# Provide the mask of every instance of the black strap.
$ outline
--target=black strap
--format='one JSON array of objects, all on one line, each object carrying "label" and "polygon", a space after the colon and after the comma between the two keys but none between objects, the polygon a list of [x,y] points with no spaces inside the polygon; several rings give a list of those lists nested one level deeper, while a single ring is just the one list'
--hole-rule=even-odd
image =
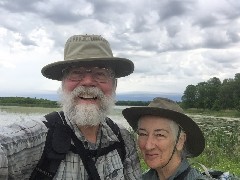
[{"label": "black strap", "polygon": [[[55,126],[56,123],[62,124],[66,124],[65,117],[63,111],[58,112],[54,111],[55,112],[52,112],[44,116],[45,117],[47,121],[43,121],[47,128],[51,128]],[[59,115],[60,113],[60,117]]]},{"label": "black strap", "polygon": [[55,124],[61,120],[57,112],[53,112],[49,114],[48,114],[45,116],[48,121],[49,122],[45,122],[45,124],[49,129],[47,135],[44,149],[41,157],[37,165],[33,171],[30,177],[30,180],[52,180],[55,175],[62,160],[65,159],[65,153],[59,153],[55,152],[52,148],[52,141],[54,134],[54,129]]},{"label": "black strap", "polygon": [[[94,158],[102,156],[107,154],[112,151],[116,149],[120,149],[122,148],[122,144],[119,142],[114,142],[114,143],[110,145],[107,147],[102,148],[98,150],[92,150],[86,149],[84,150],[89,152],[87,153],[91,156],[90,157]],[[76,147],[77,146],[71,146],[71,151],[76,154],[78,154]]]},{"label": "black strap", "polygon": [[85,148],[82,142],[82,141],[79,140],[73,131],[72,132],[72,139],[76,148],[76,152],[78,153],[81,158],[85,168],[88,174],[89,178],[89,180],[101,180],[95,165],[95,163],[92,158],[90,153]]},{"label": "black strap", "polygon": [[92,158],[91,155],[87,149],[86,150],[82,142],[82,141],[79,140],[72,129],[71,128],[67,123],[65,119],[65,117],[63,111],[60,112],[61,118],[61,119],[65,125],[69,129],[71,136],[72,141],[73,139],[74,146],[75,144],[77,154],[80,156],[86,170],[88,174],[89,178],[89,180],[101,180],[96,168],[95,163]]},{"label": "black strap", "polygon": [[115,145],[119,155],[121,159],[121,160],[123,164],[126,156],[126,153],[125,144],[122,136],[120,130],[119,126],[115,123],[109,118],[107,118],[106,122],[108,125],[112,130],[117,137],[119,141],[118,143],[114,143],[117,145]]}]

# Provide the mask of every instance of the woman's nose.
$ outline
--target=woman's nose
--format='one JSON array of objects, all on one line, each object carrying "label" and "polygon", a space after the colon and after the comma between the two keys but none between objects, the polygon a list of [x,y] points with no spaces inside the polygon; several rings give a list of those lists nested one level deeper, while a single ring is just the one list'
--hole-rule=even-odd
[{"label": "woman's nose", "polygon": [[155,146],[155,142],[153,138],[154,137],[148,136],[147,140],[146,141],[145,148],[148,150],[150,150],[154,148]]}]

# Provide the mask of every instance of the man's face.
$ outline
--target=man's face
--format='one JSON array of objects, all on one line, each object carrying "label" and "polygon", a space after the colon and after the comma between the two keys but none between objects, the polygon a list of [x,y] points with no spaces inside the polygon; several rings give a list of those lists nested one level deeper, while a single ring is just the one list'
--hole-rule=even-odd
[{"label": "man's face", "polygon": [[[115,80],[112,71],[105,68],[91,67],[80,67],[76,68],[73,68],[68,71],[64,79],[63,80],[63,90],[67,92],[71,92],[76,88],[80,86],[87,87],[95,87],[102,91],[105,96],[111,96],[115,90],[116,89],[115,84]],[[75,100],[76,104],[96,104],[96,105],[100,103],[98,98],[92,95],[83,93],[75,97]]]},{"label": "man's face", "polygon": [[76,122],[77,125],[97,125],[104,120],[106,116],[114,104],[115,94],[115,89],[116,89],[114,76],[111,71],[104,68],[88,67],[89,68],[82,67],[70,69],[66,74],[62,82],[62,99],[61,103],[65,112],[69,118]]}]

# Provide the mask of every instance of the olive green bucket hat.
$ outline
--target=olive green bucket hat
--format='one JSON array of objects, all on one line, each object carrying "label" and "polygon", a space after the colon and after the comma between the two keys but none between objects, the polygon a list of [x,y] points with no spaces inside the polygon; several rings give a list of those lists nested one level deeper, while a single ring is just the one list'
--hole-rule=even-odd
[{"label": "olive green bucket hat", "polygon": [[74,35],[68,39],[65,45],[64,52],[64,60],[55,62],[47,65],[43,67],[41,71],[44,76],[50,79],[57,80],[62,80],[64,74],[63,73],[64,70],[70,67],[89,66],[94,66],[111,68],[115,74],[116,79],[117,78],[126,76],[130,74],[134,71],[134,66],[133,62],[128,59],[124,58],[114,57],[108,41],[99,35]]},{"label": "olive green bucket hat", "polygon": [[203,151],[205,147],[205,139],[203,134],[200,128],[199,127],[191,118],[184,114],[183,109],[175,102],[171,100],[166,98],[162,98],[158,97],[159,98],[154,98],[152,102],[146,107],[133,107],[124,109],[122,113],[125,118],[133,129],[133,130],[137,130],[138,126],[138,121],[141,116],[148,115],[158,116],[166,118],[172,120],[178,124],[183,130],[186,134],[187,138],[185,144],[188,151],[191,155],[193,157],[200,155]]}]

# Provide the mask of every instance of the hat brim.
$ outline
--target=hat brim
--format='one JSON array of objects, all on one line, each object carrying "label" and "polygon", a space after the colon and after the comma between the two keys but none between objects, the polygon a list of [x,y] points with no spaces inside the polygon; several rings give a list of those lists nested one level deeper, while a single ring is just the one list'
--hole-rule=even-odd
[{"label": "hat brim", "polygon": [[115,57],[110,57],[112,58],[95,58],[81,59],[77,59],[64,61],[60,61],[49,64],[43,67],[41,71],[43,75],[44,76],[50,79],[57,80],[62,80],[63,76],[63,70],[67,68],[67,67],[90,66],[94,66],[107,67],[111,68],[114,71],[116,79],[117,78],[126,76],[130,74],[134,71],[134,66],[133,62],[128,59]]},{"label": "hat brim", "polygon": [[178,112],[167,109],[160,108],[154,107],[130,107],[132,108],[127,108],[122,111],[122,113],[125,118],[128,122],[131,127],[136,131],[138,125],[138,121],[141,116],[148,115],[158,116],[173,120],[174,121],[179,125],[180,125],[186,134],[187,136],[186,144],[185,144],[187,149],[192,156],[195,157],[201,154],[203,151],[205,147],[205,139],[203,134],[201,130],[197,124],[189,117],[188,116]]}]

